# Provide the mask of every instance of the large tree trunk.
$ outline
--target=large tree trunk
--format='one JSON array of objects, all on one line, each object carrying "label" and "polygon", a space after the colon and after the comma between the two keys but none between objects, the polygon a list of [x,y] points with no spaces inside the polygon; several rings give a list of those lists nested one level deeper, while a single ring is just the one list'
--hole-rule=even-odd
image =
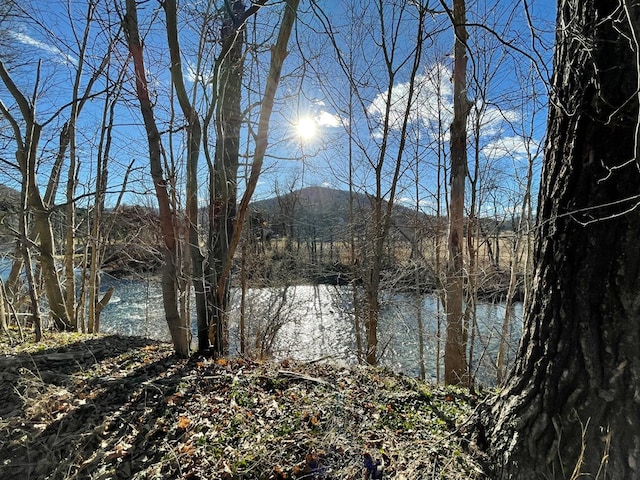
[{"label": "large tree trunk", "polygon": [[632,42],[640,27],[638,2],[602,0],[585,0],[581,2],[560,1],[552,101],[550,106],[549,129],[539,202],[532,297],[526,310],[525,329],[513,375],[492,408],[493,423],[487,437],[499,468],[496,478],[576,478],[579,472],[597,478],[628,479],[640,477],[640,309],[640,252],[637,235],[640,230],[640,180],[638,147],[638,45]]},{"label": "large tree trunk", "polygon": [[[220,270],[216,269],[215,278],[216,282],[211,284],[215,286],[214,312],[215,316],[212,322],[214,349],[225,352],[227,348],[227,331],[226,318],[230,276],[233,263],[233,258],[240,240],[242,228],[249,207],[249,203],[258,183],[268,144],[268,138],[270,119],[274,104],[276,91],[279,84],[283,63],[288,53],[286,49],[293,27],[296,18],[299,0],[284,0],[284,10],[276,42],[271,49],[270,67],[262,99],[256,135],[256,144],[251,167],[245,190],[234,214],[233,228],[227,231],[229,243],[225,248],[226,256],[219,265]],[[256,2],[244,13],[243,18],[247,17],[262,2]],[[211,261],[210,269],[214,266]]]},{"label": "large tree trunk", "polygon": [[455,34],[453,82],[454,94],[454,115],[451,127],[451,182],[449,210],[449,236],[448,245],[449,251],[447,272],[446,303],[446,314],[447,320],[445,354],[445,384],[466,383],[468,379],[463,326],[463,255],[464,195],[467,170],[467,154],[466,150],[467,132],[467,121],[470,105],[466,95],[466,44],[467,34],[465,26],[466,17],[465,0],[453,0],[453,18]]},{"label": "large tree trunk", "polygon": [[175,0],[165,0],[162,4],[165,11],[167,37],[171,61],[171,75],[176,94],[187,123],[186,201],[186,216],[188,232],[189,252],[191,257],[192,279],[194,287],[198,327],[198,336],[199,350],[204,351],[208,346],[207,332],[202,333],[201,324],[206,322],[208,317],[206,305],[206,293],[203,262],[205,257],[201,254],[198,224],[198,164],[202,134],[201,124],[196,110],[189,100],[188,95],[184,82],[178,33],[177,5]]}]

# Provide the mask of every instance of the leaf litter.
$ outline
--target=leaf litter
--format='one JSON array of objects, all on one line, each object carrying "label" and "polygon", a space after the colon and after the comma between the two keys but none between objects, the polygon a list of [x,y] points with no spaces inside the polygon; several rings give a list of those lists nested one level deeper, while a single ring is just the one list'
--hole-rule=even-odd
[{"label": "leaf litter", "polygon": [[0,340],[0,431],[0,478],[75,479],[255,479],[264,480],[305,479],[363,479],[363,454],[367,452],[384,464],[384,478],[407,479],[443,478],[452,479],[483,479],[482,457],[467,439],[466,424],[478,400],[463,389],[436,387],[381,368],[339,365],[326,362],[304,363],[287,360],[280,362],[258,362],[241,358],[213,359],[195,356],[187,361],[173,356],[171,345],[137,337],[99,336],[81,339],[71,334],[50,334],[44,346],[9,345]]}]

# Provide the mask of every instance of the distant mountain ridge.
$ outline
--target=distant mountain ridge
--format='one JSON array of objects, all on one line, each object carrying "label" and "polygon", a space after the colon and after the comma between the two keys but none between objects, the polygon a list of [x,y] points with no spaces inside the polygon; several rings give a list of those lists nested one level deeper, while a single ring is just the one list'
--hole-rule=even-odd
[{"label": "distant mountain ridge", "polygon": [[[368,195],[360,193],[319,186],[310,186],[268,199],[251,202],[252,213],[267,222],[272,232],[278,235],[292,235],[304,238],[311,237],[325,241],[345,239],[349,226],[353,225],[356,230],[365,233],[365,224],[370,217],[372,203]],[[418,218],[421,224],[434,218],[396,203],[393,210],[393,224],[402,230],[408,225],[414,225]]]}]

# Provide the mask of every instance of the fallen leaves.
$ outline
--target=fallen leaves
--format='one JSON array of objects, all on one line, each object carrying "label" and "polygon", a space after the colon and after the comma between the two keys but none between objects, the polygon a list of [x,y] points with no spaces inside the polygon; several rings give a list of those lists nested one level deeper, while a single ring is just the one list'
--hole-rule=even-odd
[{"label": "fallen leaves", "polygon": [[131,445],[125,444],[121,444],[116,445],[115,449],[106,455],[105,461],[110,462],[121,458],[128,455]]},{"label": "fallen leaves", "polygon": [[191,420],[188,417],[180,415],[178,419],[177,426],[178,429],[186,430],[191,424]]},{"label": "fallen leaves", "polygon": [[[0,425],[0,439],[4,435],[0,457],[0,479],[9,471],[16,478],[62,478],[66,475],[99,478],[157,478],[295,480],[305,479],[361,478],[363,450],[388,454],[387,478],[421,478],[419,472],[427,471],[435,477],[482,479],[475,461],[461,447],[461,440],[453,433],[456,425],[472,411],[466,397],[455,390],[431,387],[386,370],[360,367],[338,367],[325,363],[303,364],[292,361],[257,363],[235,358],[178,360],[172,357],[169,345],[135,345],[133,341],[120,339],[117,353],[109,345],[100,347],[105,356],[76,370],[61,362],[49,379],[25,375],[20,398],[12,408],[18,413]],[[36,406],[48,410],[35,421],[24,421]],[[23,465],[26,453],[40,460],[40,465]],[[77,350],[84,353],[87,347],[79,343]],[[65,358],[76,353],[71,349],[63,354]],[[54,351],[46,353],[51,358],[57,358]]]},{"label": "fallen leaves", "polygon": [[186,443],[188,444],[183,444],[179,446],[178,451],[180,454],[187,455],[193,455],[195,454],[197,450],[196,446],[191,443]]}]

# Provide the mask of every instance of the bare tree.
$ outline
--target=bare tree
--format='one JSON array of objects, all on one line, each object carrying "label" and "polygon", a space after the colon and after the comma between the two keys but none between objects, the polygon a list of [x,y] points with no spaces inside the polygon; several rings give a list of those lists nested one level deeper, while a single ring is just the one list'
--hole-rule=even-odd
[{"label": "bare tree", "polygon": [[[2,62],[0,60],[0,76],[5,86],[16,103],[21,115],[21,122],[16,119],[5,104],[0,100],[0,110],[12,127],[17,145],[16,150],[16,157],[22,177],[26,210],[23,210],[22,215],[32,214],[34,221],[34,230],[39,240],[38,248],[40,263],[42,269],[45,289],[54,322],[59,329],[66,330],[71,327],[70,316],[64,298],[54,260],[55,244],[50,218],[50,211],[45,205],[39,190],[36,173],[37,157],[42,126],[36,119],[36,101],[39,83],[37,77],[32,98],[28,100],[13,81]],[[22,241],[25,255],[29,255],[29,250],[32,246],[30,240],[26,236],[26,219],[24,225]],[[34,286],[31,282],[30,289],[33,297]],[[21,129],[20,123],[25,126]]]},{"label": "bare tree", "polygon": [[167,181],[164,176],[162,167],[160,134],[154,117],[153,104],[150,97],[144,62],[143,47],[139,34],[136,0],[126,0],[126,13],[123,18],[123,25],[129,49],[134,65],[136,92],[145,126],[149,151],[150,167],[160,214],[160,224],[164,241],[163,252],[164,262],[161,281],[165,314],[176,354],[185,357],[189,356],[191,339],[189,319],[181,317],[178,307],[178,248],[176,212],[171,209],[171,203],[167,188]]},{"label": "bare tree", "polygon": [[[261,174],[268,143],[269,126],[277,89],[280,81],[283,64],[287,54],[287,45],[296,19],[299,0],[286,0],[276,42],[271,49],[270,67],[263,94],[255,139],[255,149],[253,153],[253,160],[245,189],[237,208],[232,230],[227,232],[228,247],[225,252],[225,256],[219,264],[220,268],[215,286],[215,294],[214,303],[217,314],[221,316],[216,323],[222,334],[226,335],[227,325],[227,312],[230,278],[234,255],[241,239],[242,228],[249,209],[249,203],[255,190]],[[227,348],[223,340],[216,349],[220,348]]]},{"label": "bare tree", "polygon": [[445,351],[445,384],[467,383],[468,379],[464,337],[463,312],[464,271],[463,264],[464,195],[467,172],[467,119],[471,104],[466,96],[467,86],[466,74],[467,62],[466,0],[453,0],[453,10],[450,14],[455,34],[453,80],[453,90],[454,114],[451,126],[451,182],[449,208],[449,228],[446,311],[447,319],[447,329]]},{"label": "bare tree", "polygon": [[[100,332],[100,318],[102,311],[108,303],[115,290],[113,286],[100,298],[100,268],[103,262],[109,235],[117,219],[117,215],[113,215],[110,220],[106,221],[104,215],[110,164],[111,160],[115,114],[115,107],[120,96],[125,74],[127,69],[122,67],[113,83],[114,88],[110,89],[105,95],[101,121],[102,125],[97,150],[97,155],[93,214],[88,226],[89,230],[88,257],[85,261],[88,265],[88,302],[86,329],[88,333]],[[128,186],[129,176],[133,166],[133,160],[129,165],[122,180],[121,188],[113,210],[117,212],[121,204],[125,192]],[[111,78],[107,69],[105,76],[106,80],[110,84]]]},{"label": "bare tree", "polygon": [[208,328],[202,328],[206,323],[207,313],[203,264],[204,258],[200,250],[200,243],[198,227],[198,164],[202,135],[202,128],[198,113],[189,98],[184,81],[177,25],[177,6],[175,0],[164,0],[162,5],[165,12],[167,36],[171,62],[171,76],[178,100],[187,124],[186,128],[187,140],[186,183],[186,219],[188,231],[188,241],[192,270],[191,275],[195,290],[197,319],[198,317],[198,338],[200,350],[205,350],[209,344],[208,337],[209,333]]},{"label": "bare tree", "polygon": [[[382,64],[380,71],[383,84],[383,93],[379,95],[371,106],[367,104],[367,84],[359,85],[354,78],[349,78],[353,97],[360,108],[368,126],[367,134],[376,140],[375,148],[370,150],[361,139],[357,139],[355,134],[350,136],[358,146],[359,153],[366,159],[367,171],[373,178],[367,234],[364,238],[366,244],[361,255],[362,275],[364,294],[365,342],[364,355],[366,362],[372,365],[377,364],[379,354],[378,323],[379,318],[382,273],[400,178],[406,167],[405,150],[407,133],[415,106],[416,89],[423,53],[422,47],[427,35],[424,25],[429,6],[420,2],[404,3],[391,5],[381,0],[374,3],[359,15],[374,22],[369,30],[377,38],[368,40],[377,44],[377,52]],[[331,22],[324,12],[317,10],[318,17],[330,38],[343,75],[353,76],[353,62],[345,56]],[[403,74],[409,78],[405,85],[399,86],[398,82]],[[401,46],[401,38],[413,47],[405,50]]]}]

